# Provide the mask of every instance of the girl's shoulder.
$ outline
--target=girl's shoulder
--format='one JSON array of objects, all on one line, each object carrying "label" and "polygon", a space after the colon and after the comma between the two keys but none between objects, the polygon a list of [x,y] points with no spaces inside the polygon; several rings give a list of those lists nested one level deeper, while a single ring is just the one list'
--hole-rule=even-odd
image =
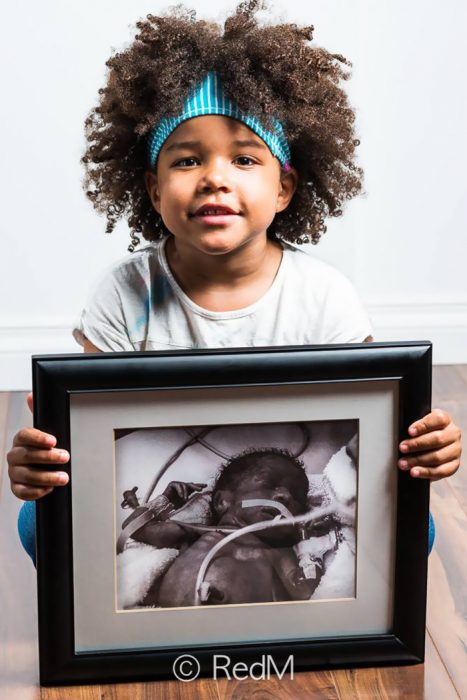
[{"label": "girl's shoulder", "polygon": [[361,342],[372,333],[371,323],[353,284],[341,271],[314,256],[312,252],[305,248],[288,245],[284,246],[285,275],[282,290],[283,307],[291,314],[291,309],[299,309],[300,326],[313,330],[303,343],[342,343]]},{"label": "girl's shoulder", "polygon": [[118,260],[108,267],[102,276],[126,277],[133,274],[143,274],[159,261],[160,249],[164,242],[161,240],[147,244],[142,248]]},{"label": "girl's shoulder", "polygon": [[79,320],[73,330],[73,334],[78,343],[83,344],[84,339],[89,339],[99,350],[112,351],[140,349],[140,343],[151,305],[150,301],[154,296],[152,286],[156,277],[163,276],[159,255],[162,241],[150,244],[118,261],[107,268],[95,283],[88,298]]},{"label": "girl's shoulder", "polygon": [[143,282],[150,285],[150,281],[158,271],[162,274],[162,270],[160,260],[160,251],[163,241],[156,241],[145,246],[139,250],[132,253],[114,262],[105,269],[104,269],[95,282],[94,287],[94,293],[99,289],[107,289],[114,288],[118,290],[131,289],[140,286]]},{"label": "girl's shoulder", "polygon": [[283,243],[284,257],[288,274],[288,282],[298,286],[304,291],[305,289],[309,292],[314,291],[318,294],[323,294],[334,288],[352,287],[350,280],[338,269],[316,257],[310,249],[311,246],[296,246],[289,243]]}]

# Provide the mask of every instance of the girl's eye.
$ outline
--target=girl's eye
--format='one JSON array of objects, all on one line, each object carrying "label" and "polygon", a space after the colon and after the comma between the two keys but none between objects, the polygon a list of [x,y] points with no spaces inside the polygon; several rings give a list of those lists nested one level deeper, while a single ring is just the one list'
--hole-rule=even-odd
[{"label": "girl's eye", "polygon": [[236,158],[236,161],[241,165],[246,166],[253,165],[257,162],[254,159],[248,156],[240,156]]},{"label": "girl's eye", "polygon": [[174,165],[177,167],[192,167],[192,166],[197,164],[197,159],[193,157],[188,157],[177,161]]}]

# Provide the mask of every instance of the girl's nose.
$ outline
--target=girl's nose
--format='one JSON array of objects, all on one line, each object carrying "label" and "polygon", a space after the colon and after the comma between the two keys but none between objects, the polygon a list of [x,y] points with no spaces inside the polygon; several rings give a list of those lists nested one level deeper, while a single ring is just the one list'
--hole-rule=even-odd
[{"label": "girl's nose", "polygon": [[199,183],[199,190],[202,192],[223,190],[224,191],[231,191],[232,187],[227,171],[227,165],[217,161],[206,165],[202,170],[202,171]]}]

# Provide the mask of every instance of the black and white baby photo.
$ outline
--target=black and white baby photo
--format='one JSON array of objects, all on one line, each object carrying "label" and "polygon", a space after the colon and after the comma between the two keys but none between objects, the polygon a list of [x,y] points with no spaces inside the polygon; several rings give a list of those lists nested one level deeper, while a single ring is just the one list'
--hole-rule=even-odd
[{"label": "black and white baby photo", "polygon": [[115,431],[117,595],[117,608],[121,610],[216,605],[251,604],[355,597],[355,518],[357,501],[358,449],[358,420],[331,420],[308,422],[147,428]]}]

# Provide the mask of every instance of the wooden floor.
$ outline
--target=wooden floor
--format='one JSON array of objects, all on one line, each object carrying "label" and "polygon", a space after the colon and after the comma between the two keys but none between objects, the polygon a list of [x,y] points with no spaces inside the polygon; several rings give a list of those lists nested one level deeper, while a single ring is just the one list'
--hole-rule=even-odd
[{"label": "wooden floor", "polygon": [[[11,494],[5,472],[3,454],[17,428],[30,422],[25,403],[25,394],[0,394],[0,550],[0,700],[149,700],[153,698],[175,699],[238,700],[245,698],[260,700],[277,698],[298,700],[302,698],[346,700],[365,698],[450,700],[454,698],[467,699],[467,468],[451,478],[433,485],[431,506],[437,525],[437,536],[434,550],[429,559],[428,608],[426,638],[426,664],[413,667],[306,673],[296,673],[293,680],[285,679],[280,682],[224,681],[201,680],[190,683],[167,682],[62,688],[39,688],[38,683],[37,630],[35,571],[16,538],[16,518],[20,503]],[[433,405],[450,411],[463,430],[465,445],[467,438],[467,366],[435,367]]]}]

